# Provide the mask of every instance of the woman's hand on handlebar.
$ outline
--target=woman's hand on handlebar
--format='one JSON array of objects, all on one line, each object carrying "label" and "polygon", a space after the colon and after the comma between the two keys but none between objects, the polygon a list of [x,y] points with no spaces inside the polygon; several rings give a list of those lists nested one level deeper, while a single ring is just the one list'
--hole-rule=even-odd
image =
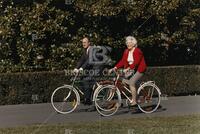
[{"label": "woman's hand on handlebar", "polygon": [[126,74],[130,69],[131,68],[127,68],[123,70],[123,73]]}]

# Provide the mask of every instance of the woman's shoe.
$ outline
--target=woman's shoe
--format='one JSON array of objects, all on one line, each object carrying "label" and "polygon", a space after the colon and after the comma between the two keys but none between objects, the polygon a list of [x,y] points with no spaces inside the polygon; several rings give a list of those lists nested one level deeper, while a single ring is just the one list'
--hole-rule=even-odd
[{"label": "woman's shoe", "polygon": [[139,106],[136,104],[130,104],[129,107],[131,108],[135,108]]},{"label": "woman's shoe", "polygon": [[129,107],[138,107],[137,103],[136,102],[132,100],[133,101],[130,101]]}]

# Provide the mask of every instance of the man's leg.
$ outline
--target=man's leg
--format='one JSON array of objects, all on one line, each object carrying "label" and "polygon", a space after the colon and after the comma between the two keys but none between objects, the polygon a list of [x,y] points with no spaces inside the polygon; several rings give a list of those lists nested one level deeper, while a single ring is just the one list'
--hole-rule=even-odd
[{"label": "man's leg", "polygon": [[86,77],[84,77],[83,82],[84,89],[84,93],[85,97],[84,95],[86,103],[87,104],[92,104],[91,99],[92,92],[92,88],[94,84],[94,82],[90,76]]}]

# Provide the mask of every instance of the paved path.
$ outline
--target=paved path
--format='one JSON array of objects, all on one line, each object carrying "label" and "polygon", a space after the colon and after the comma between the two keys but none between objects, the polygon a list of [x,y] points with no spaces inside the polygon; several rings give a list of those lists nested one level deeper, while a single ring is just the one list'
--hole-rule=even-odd
[{"label": "paved path", "polygon": [[82,105],[79,106],[75,112],[66,115],[58,114],[52,108],[50,103],[40,104],[32,104],[18,105],[14,105],[0,106],[0,128],[8,127],[12,127],[28,125],[39,124],[54,124],[58,123],[77,122],[84,122],[102,120],[116,119],[120,118],[120,119],[136,117],[140,117],[161,116],[170,116],[183,115],[196,114],[200,114],[200,96],[189,96],[185,97],[169,97],[168,100],[162,100],[161,102],[162,108],[160,109],[156,112],[151,114],[137,113],[133,113],[127,108],[120,109],[118,113],[111,117],[103,117],[99,115],[96,111],[92,112],[88,112],[84,111],[89,107],[86,107]]}]

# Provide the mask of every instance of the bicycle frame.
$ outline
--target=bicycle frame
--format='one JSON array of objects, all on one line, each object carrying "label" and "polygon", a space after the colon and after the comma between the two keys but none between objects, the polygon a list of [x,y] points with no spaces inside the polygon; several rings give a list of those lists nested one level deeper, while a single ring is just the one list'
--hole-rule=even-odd
[{"label": "bicycle frame", "polygon": [[[118,88],[119,89],[122,95],[123,94],[129,102],[131,102],[131,98],[129,97],[128,96],[122,89],[121,91],[120,89],[117,85],[117,84],[119,81],[120,76],[119,73],[115,72],[117,75],[116,79],[114,83],[114,85],[116,88],[117,89]],[[146,81],[148,82],[141,83],[137,91],[137,94],[139,94],[140,90],[142,90],[143,87],[149,84],[152,84],[154,88],[155,86],[156,87],[158,86],[156,86],[154,81]],[[148,95],[151,99],[154,91],[154,89],[152,91],[147,93],[147,97]],[[123,88],[131,94],[131,90],[125,86],[123,84]],[[159,90],[158,91],[159,95],[161,95],[161,91]],[[156,88],[158,89],[160,88]]]},{"label": "bicycle frame", "polygon": [[[83,96],[84,96],[84,93],[82,92],[80,88],[75,85],[75,82],[77,78],[79,73],[76,73],[76,74],[72,82],[72,85],[71,86],[75,88],[78,92],[79,93]],[[93,94],[92,101],[94,101],[95,95],[95,94],[99,88],[103,87],[102,86],[102,85],[98,83],[100,82],[96,82],[93,86],[93,88],[92,88],[94,92]],[[96,89],[95,86],[95,85],[97,85]]]},{"label": "bicycle frame", "polygon": [[[80,95],[84,95],[84,93],[77,87],[75,82],[78,76],[78,73],[76,73],[76,74],[72,80],[71,84],[67,85],[69,84],[63,84],[65,85],[56,88],[53,92],[51,96],[51,103],[54,109],[59,113],[65,114],[73,112],[76,108],[78,104],[79,106],[81,101]],[[71,94],[76,95],[73,97],[77,97],[75,98],[71,101],[69,101],[69,103],[72,102],[72,106],[70,110],[68,111],[62,111],[64,110],[59,108],[63,107],[63,104],[69,100],[71,95],[73,95]],[[57,93],[57,91],[62,94],[63,93],[65,92],[64,96],[62,97],[63,96],[58,97],[61,99],[57,101],[56,99],[54,102],[54,97]],[[102,85],[97,82],[96,83],[93,87],[94,92],[95,92],[100,88],[103,86],[104,85]],[[56,102],[60,102],[61,105],[56,105]],[[94,94],[92,99],[94,102],[94,96],[95,96]],[[67,88],[69,90],[66,90]],[[64,91],[68,91],[66,92]],[[63,92],[60,92],[61,91]],[[57,107],[58,106],[60,107]]]},{"label": "bicycle frame", "polygon": [[[104,116],[108,116],[112,115],[117,111],[119,107],[115,107],[118,108],[114,111],[110,113],[104,113],[113,109],[101,107],[101,96],[103,95],[98,96],[100,92],[105,94],[106,98],[102,98],[103,101],[108,102],[112,101],[112,99],[116,100],[116,97],[113,96],[117,95],[117,103],[120,104],[122,103],[122,93],[124,96],[124,98],[126,102],[126,105],[130,105],[127,103],[130,102],[131,104],[132,99],[132,95],[128,95],[131,94],[131,89],[124,84],[123,83],[120,79],[119,81],[120,75],[120,73],[116,72],[115,71],[116,76],[113,81],[112,84],[109,84],[98,91],[96,92],[97,94],[98,95],[94,97],[97,98],[98,102],[95,99],[95,104],[99,113]],[[154,81],[146,81],[148,82],[141,83],[138,89],[137,90],[137,105],[140,110],[145,113],[151,113],[153,112],[159,107],[160,103],[160,97],[161,93],[159,88],[156,85]],[[100,104],[99,102],[100,100]]]},{"label": "bicycle frame", "polygon": [[[117,86],[117,84],[119,81],[120,76],[118,72],[117,74],[116,70],[115,72],[117,75],[116,79],[114,83],[114,87],[115,85],[116,89],[120,89],[118,90],[127,98],[125,99],[128,99],[130,103],[131,101],[130,97],[128,97],[128,96],[124,91],[120,90],[121,89]],[[131,94],[131,90],[125,86],[123,84],[123,88]]]}]

